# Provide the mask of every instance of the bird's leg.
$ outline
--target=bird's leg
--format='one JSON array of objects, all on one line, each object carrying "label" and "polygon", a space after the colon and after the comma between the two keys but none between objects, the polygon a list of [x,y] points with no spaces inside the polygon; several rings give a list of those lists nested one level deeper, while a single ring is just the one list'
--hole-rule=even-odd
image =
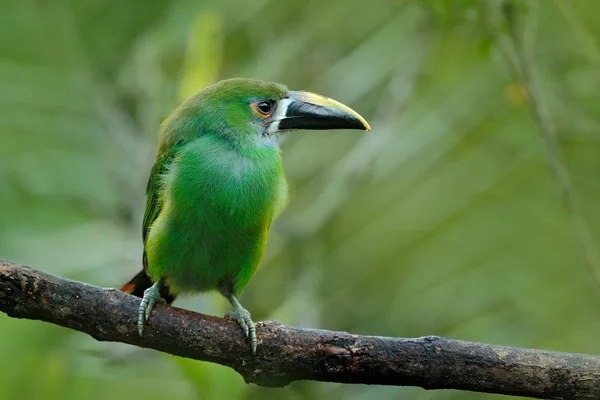
[{"label": "bird's leg", "polygon": [[150,313],[154,306],[157,301],[162,303],[166,302],[162,298],[160,294],[160,288],[162,283],[162,279],[159,279],[149,288],[144,291],[144,294],[138,310],[138,318],[137,325],[140,336],[142,336],[144,327],[144,322],[148,320]]},{"label": "bird's leg", "polygon": [[234,308],[234,310],[226,314],[226,316],[234,320],[239,324],[250,343],[253,354],[255,354],[257,345],[256,332],[256,328],[255,324],[251,318],[251,314],[245,309],[241,305],[237,299],[233,294],[227,294],[226,296],[229,301]]}]

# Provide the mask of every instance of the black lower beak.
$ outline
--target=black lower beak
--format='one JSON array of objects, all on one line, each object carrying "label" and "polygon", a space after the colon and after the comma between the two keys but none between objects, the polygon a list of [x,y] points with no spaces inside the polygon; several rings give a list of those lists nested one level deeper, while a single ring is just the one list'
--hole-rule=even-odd
[{"label": "black lower beak", "polygon": [[370,127],[366,120],[352,109],[332,99],[309,92],[290,92],[288,97],[280,102],[277,108],[282,108],[283,115],[275,119],[279,121],[278,131],[297,129],[317,130],[334,129],[356,129],[369,131]]}]

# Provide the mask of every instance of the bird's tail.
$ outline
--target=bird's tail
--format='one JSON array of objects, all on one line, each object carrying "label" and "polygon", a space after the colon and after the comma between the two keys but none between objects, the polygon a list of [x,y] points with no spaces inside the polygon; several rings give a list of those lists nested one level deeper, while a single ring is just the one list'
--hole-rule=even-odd
[{"label": "bird's tail", "polygon": [[[119,289],[123,292],[142,298],[145,290],[151,287],[153,283],[149,276],[142,270],[130,280],[127,284],[124,285]],[[165,300],[167,304],[171,304],[175,300],[176,296],[171,292],[167,284],[161,284],[160,291],[161,297]]]}]

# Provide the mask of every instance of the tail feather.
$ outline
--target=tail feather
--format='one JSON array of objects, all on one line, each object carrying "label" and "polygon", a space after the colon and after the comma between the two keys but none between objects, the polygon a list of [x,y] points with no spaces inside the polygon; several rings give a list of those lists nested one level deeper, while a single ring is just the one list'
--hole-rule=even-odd
[{"label": "tail feather", "polygon": [[[136,275],[127,283],[120,288],[121,291],[142,298],[145,290],[151,287],[153,283],[149,276],[142,270]],[[161,297],[165,300],[167,304],[171,304],[175,300],[176,296],[170,291],[168,284],[161,284],[160,291]]]}]

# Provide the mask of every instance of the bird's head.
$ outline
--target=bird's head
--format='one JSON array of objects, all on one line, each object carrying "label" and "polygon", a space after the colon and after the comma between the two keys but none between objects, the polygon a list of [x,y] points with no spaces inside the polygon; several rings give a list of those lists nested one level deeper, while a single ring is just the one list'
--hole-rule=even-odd
[{"label": "bird's head", "polygon": [[370,126],[363,117],[350,108],[330,98],[304,91],[289,91],[284,85],[250,79],[227,79],[219,82],[202,90],[185,102],[175,114],[187,121],[186,125],[191,126],[195,132],[213,132],[223,136],[238,145],[247,146],[263,145],[277,147],[282,132],[300,129],[314,130],[333,129],[351,129],[370,130]]}]

